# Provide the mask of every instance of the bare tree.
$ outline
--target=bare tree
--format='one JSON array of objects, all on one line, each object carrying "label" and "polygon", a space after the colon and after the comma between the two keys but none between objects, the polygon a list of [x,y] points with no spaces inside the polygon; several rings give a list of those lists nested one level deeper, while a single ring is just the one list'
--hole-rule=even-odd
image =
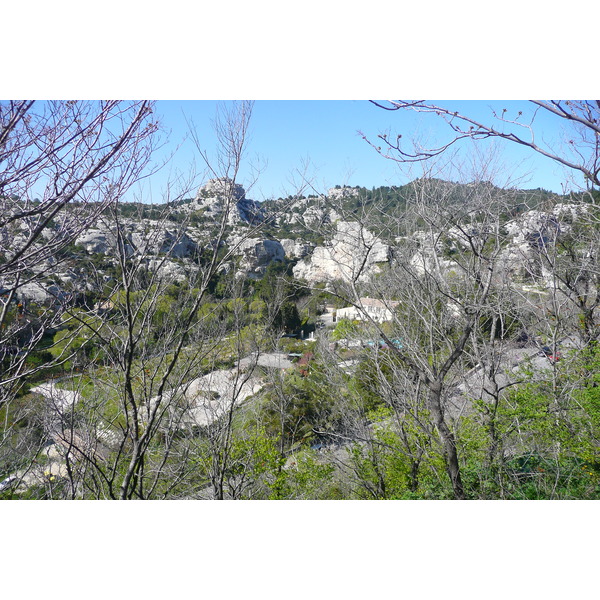
[{"label": "bare tree", "polygon": [[[526,448],[532,440],[508,441],[506,430],[496,424],[497,412],[506,409],[506,393],[523,383],[524,374],[507,374],[506,343],[496,343],[496,335],[505,329],[505,320],[520,324],[526,337],[534,332],[550,342],[551,372],[549,412],[568,428],[564,406],[574,407],[570,391],[566,396],[558,373],[565,363],[557,364],[560,343],[570,337],[579,338],[578,327],[583,345],[594,342],[598,334],[595,314],[598,304],[596,245],[597,216],[595,204],[600,170],[600,104],[596,101],[532,101],[531,111],[490,113],[494,120],[491,124],[427,101],[390,101],[385,103],[375,102],[378,107],[389,111],[408,110],[431,115],[446,123],[448,136],[435,147],[427,146],[399,135],[380,134],[378,141],[366,140],[384,157],[405,165],[413,163],[433,164],[430,160],[444,156],[451,162],[451,154],[463,140],[502,139],[529,149],[583,176],[588,193],[572,197],[572,205],[564,207],[566,214],[546,210],[544,226],[529,236],[527,256],[522,256],[522,267],[528,271],[532,282],[546,290],[527,292],[513,279],[500,286],[499,276],[511,280],[510,268],[502,254],[502,229],[496,212],[494,252],[486,257],[477,247],[482,229],[478,224],[473,228],[479,232],[475,237],[464,230],[464,212],[462,226],[452,221],[434,223],[431,215],[440,214],[435,210],[429,212],[432,225],[429,246],[448,239],[447,232],[458,229],[470,250],[465,256],[481,261],[485,269],[463,270],[468,278],[480,283],[493,272],[488,290],[470,310],[473,320],[467,312],[462,331],[466,337],[460,338],[439,373],[455,359],[467,360],[461,370],[467,371],[469,361],[478,367],[469,377],[482,380],[476,385],[486,417],[485,429],[490,433],[488,464],[503,460],[503,442],[509,442],[513,453],[517,447]],[[461,310],[468,307],[432,276],[440,266],[435,251],[421,266],[423,282],[434,278],[436,288],[446,300]],[[541,114],[554,118],[566,135],[562,146],[545,137],[539,122]],[[422,309],[412,316],[416,322],[423,321],[427,311]],[[461,257],[453,243],[451,262]],[[355,306],[362,308],[358,293],[353,293]],[[489,337],[484,335],[483,322],[490,326]],[[427,359],[437,368],[429,350]],[[452,340],[451,332],[445,332],[446,341]],[[446,456],[453,454],[450,441]],[[441,425],[442,437],[450,439]],[[460,492],[455,484],[455,495],[460,498]]]},{"label": "bare tree", "polygon": [[[58,264],[66,259],[62,251],[111,204],[117,201],[147,170],[154,144],[153,135],[158,126],[152,121],[152,105],[148,102],[130,103],[108,102],[93,103],[73,102],[7,102],[0,105],[0,163],[2,167],[0,178],[0,285],[2,293],[0,346],[10,345],[10,339],[18,339],[22,357],[26,356],[42,337],[46,327],[56,324],[61,303],[69,299],[52,288],[48,289],[47,277],[55,272]],[[27,287],[37,287],[42,296],[49,297],[53,308],[36,315],[28,305],[23,290]],[[3,375],[2,389],[29,372],[23,359],[13,361]],[[10,309],[16,305],[16,313]]]},{"label": "bare tree", "polygon": [[0,403],[6,425],[1,444],[9,444],[15,430],[11,423],[21,423],[23,404],[19,398],[25,382],[31,382],[54,364],[59,364],[65,356],[50,362],[36,359],[34,352],[48,332],[59,326],[62,314],[74,299],[52,281],[60,264],[68,259],[68,248],[108,206],[118,201],[136,181],[148,174],[158,126],[154,120],[151,102],[8,101],[0,104]]},{"label": "bare tree", "polygon": [[[249,328],[247,304],[241,297],[245,284],[233,261],[244,241],[258,234],[266,222],[257,214],[244,213],[245,223],[239,221],[240,202],[238,178],[251,111],[250,103],[241,103],[216,124],[221,144],[218,163],[207,163],[219,206],[206,223],[207,227],[195,242],[188,237],[189,220],[195,216],[176,209],[189,190],[168,197],[169,202],[152,208],[153,219],[143,218],[149,209],[140,205],[135,228],[125,216],[132,208],[117,202],[106,208],[97,220],[107,232],[106,261],[112,262],[112,280],[103,283],[99,301],[92,307],[68,307],[62,310],[61,331],[55,336],[54,355],[69,368],[60,386],[73,395],[71,403],[56,402],[44,431],[55,441],[64,462],[65,497],[132,499],[179,497],[245,497],[249,477],[240,466],[261,450],[238,435],[236,420],[240,405],[261,386],[254,374],[258,356],[269,340],[260,335],[261,328]],[[181,260],[178,253],[182,246],[196,246],[192,257]],[[214,295],[216,280],[230,282],[219,298]],[[209,161],[209,156],[199,147],[199,152]]]},{"label": "bare tree", "polygon": [[[389,111],[408,110],[431,114],[441,119],[448,125],[449,139],[433,148],[417,147],[407,148],[402,135],[379,134],[381,145],[370,142],[384,157],[404,163],[425,161],[441,155],[465,139],[480,140],[495,138],[506,140],[529,149],[583,175],[589,187],[600,187],[600,101],[571,100],[531,101],[532,110],[526,114],[521,111],[513,115],[506,109],[492,115],[495,121],[491,124],[482,122],[462,113],[425,101],[399,101],[373,102],[379,107]],[[554,117],[557,122],[564,124],[568,132],[562,151],[558,151],[554,143],[545,141],[542,131],[538,131],[537,122],[540,112]]]},{"label": "bare tree", "polygon": [[[356,261],[357,253],[353,253],[352,269],[345,269],[345,278],[332,286],[333,293],[346,300],[370,326],[372,343],[382,340],[388,350],[402,366],[404,380],[418,382],[417,388],[408,393],[414,386],[381,385],[380,392],[387,390],[388,404],[397,411],[402,409],[405,419],[422,418],[424,409],[428,411],[441,445],[441,450],[455,498],[465,498],[465,492],[461,476],[460,458],[454,428],[462,407],[453,405],[453,389],[469,367],[467,350],[483,316],[489,314],[493,291],[498,283],[497,261],[502,249],[500,218],[507,205],[503,193],[479,178],[469,186],[461,186],[426,177],[414,181],[402,220],[402,232],[392,219],[391,230],[379,229],[378,236],[368,232],[374,221],[367,212],[357,217],[365,252],[361,261]],[[368,273],[368,255],[382,238],[389,240],[393,256],[389,267],[376,277]],[[389,315],[391,324],[373,314],[370,297],[378,299],[378,310]],[[419,451],[414,447],[406,450],[418,464]],[[429,430],[419,426],[422,433]]]}]

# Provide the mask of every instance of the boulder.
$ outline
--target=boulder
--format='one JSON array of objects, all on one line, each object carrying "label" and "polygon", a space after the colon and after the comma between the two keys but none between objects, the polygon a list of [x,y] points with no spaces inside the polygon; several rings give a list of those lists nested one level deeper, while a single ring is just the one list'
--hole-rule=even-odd
[{"label": "boulder", "polygon": [[72,296],[54,284],[45,284],[41,282],[31,282],[20,287],[18,291],[18,297],[27,300],[42,304],[58,304],[67,300]]},{"label": "boulder", "polygon": [[114,244],[114,235],[113,239],[109,239],[107,233],[99,229],[89,229],[81,235],[75,240],[75,244],[84,247],[89,254],[95,254],[99,253],[106,254],[110,246]]}]

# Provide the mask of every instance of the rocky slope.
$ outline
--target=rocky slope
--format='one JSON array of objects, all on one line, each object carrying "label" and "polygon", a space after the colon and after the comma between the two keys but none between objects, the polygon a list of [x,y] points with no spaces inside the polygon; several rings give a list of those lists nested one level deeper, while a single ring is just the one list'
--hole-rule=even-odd
[{"label": "rocky slope", "polygon": [[373,274],[379,272],[379,264],[388,262],[390,257],[390,247],[379,240],[358,222],[338,221],[335,224],[335,232],[332,238],[322,246],[318,246],[314,249],[313,253],[294,267],[293,272],[296,278],[305,280],[310,283],[328,282],[339,279],[351,281],[365,281]]},{"label": "rocky slope", "polygon": [[[198,269],[203,257],[215,251],[215,232],[220,223],[225,227],[224,245],[234,253],[228,270],[235,269],[239,277],[260,278],[272,262],[292,261],[294,276],[311,284],[330,282],[337,279],[364,281],[390,260],[394,241],[388,234],[399,223],[408,192],[403,188],[395,191],[390,188],[369,191],[362,188],[337,187],[329,190],[326,196],[292,197],[260,204],[248,198],[242,186],[226,179],[213,179],[202,186],[192,200],[174,205],[152,206],[122,206],[118,227],[108,215],[100,217],[67,248],[58,261],[53,257],[42,260],[35,267],[37,282],[23,286],[20,291],[22,297],[43,302],[75,292],[88,291],[112,276],[117,248],[121,248],[129,258],[144,261],[150,268],[159,264],[163,277],[177,281],[185,280],[190,270]],[[567,230],[583,213],[582,204],[553,203],[548,210],[527,210],[527,193],[517,191],[515,197],[515,215],[504,223],[507,241],[502,256],[507,271],[517,272],[536,244]],[[27,223],[21,223],[19,227],[0,231],[6,256],[26,240]],[[53,239],[68,226],[69,217],[67,213],[50,224],[44,239]],[[97,275],[93,282],[82,266],[84,259],[93,264]],[[0,287],[10,286],[12,281],[0,281]],[[441,248],[431,248],[432,254],[441,254]],[[367,228],[359,223],[363,221],[370,224]],[[470,194],[473,188],[464,187]]]}]

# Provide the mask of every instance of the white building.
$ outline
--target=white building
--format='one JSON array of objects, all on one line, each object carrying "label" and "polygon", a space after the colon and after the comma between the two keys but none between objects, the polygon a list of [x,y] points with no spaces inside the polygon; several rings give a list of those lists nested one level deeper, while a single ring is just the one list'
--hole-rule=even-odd
[{"label": "white building", "polygon": [[336,320],[344,319],[357,320],[366,320],[366,314],[375,321],[379,323],[392,320],[393,316],[393,311],[399,303],[394,301],[385,302],[381,300],[366,297],[360,299],[358,304],[359,308],[354,306],[346,307],[337,310]]}]

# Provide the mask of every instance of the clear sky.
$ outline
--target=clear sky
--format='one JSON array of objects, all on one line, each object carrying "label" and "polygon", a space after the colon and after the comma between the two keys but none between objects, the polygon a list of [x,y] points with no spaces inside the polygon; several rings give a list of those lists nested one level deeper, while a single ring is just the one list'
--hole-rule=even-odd
[{"label": "clear sky", "polygon": [[[292,174],[309,161],[308,173],[319,192],[337,184],[372,186],[402,184],[419,172],[407,173],[382,158],[356,134],[360,129],[371,138],[384,131],[401,132],[404,138],[437,139],[441,132],[435,119],[383,111],[367,103],[366,98],[433,98],[462,99],[456,105],[478,115],[488,114],[489,98],[503,99],[502,105],[523,106],[506,100],[524,98],[596,98],[598,84],[587,59],[597,55],[595,36],[581,34],[581,15],[591,23],[597,21],[599,3],[583,0],[574,11],[550,10],[545,3],[510,0],[499,5],[474,6],[470,3],[378,3],[306,2],[301,6],[257,2],[191,3],[176,0],[163,8],[109,0],[99,12],[96,6],[60,0],[61,10],[40,1],[27,23],[27,37],[18,26],[3,31],[5,48],[18,48],[3,65],[0,97],[7,98],[160,99],[157,110],[170,134],[163,152],[173,151],[184,136],[186,125],[182,110],[196,122],[206,151],[215,147],[210,125],[218,99],[245,98],[256,99],[247,159],[259,158],[266,165],[250,197],[261,199],[295,192]],[[519,185],[561,191],[566,175],[560,167],[509,144],[500,144],[504,178]],[[182,144],[170,166],[145,186],[144,198],[160,196],[169,177],[187,174],[197,155],[189,142]],[[20,5],[7,5],[3,14],[7,23],[23,21]],[[541,123],[544,135],[555,141],[560,135],[547,123]],[[75,14],[85,26],[74,28],[64,14]],[[243,170],[242,183],[252,177]]]},{"label": "clear sky", "polygon": [[[409,111],[386,112],[365,100],[272,100],[258,100],[254,104],[246,153],[239,180],[245,187],[249,187],[258,167],[261,173],[248,195],[251,199],[260,200],[293,194],[304,181],[311,181],[305,195],[312,191],[323,192],[336,185],[358,185],[370,188],[382,185],[401,185],[423,174],[423,166],[417,165],[409,169],[381,156],[360,136],[360,131],[376,144],[379,133],[401,134],[408,144],[413,139],[433,142],[447,139],[448,131],[444,123],[433,115],[419,115]],[[195,146],[189,138],[183,141],[189,129],[188,122],[193,121],[202,149],[213,157],[217,145],[213,125],[217,110],[218,101],[174,101],[160,100],[155,107],[164,129],[162,154],[175,151],[168,167],[152,179],[152,195],[163,188],[176,170],[184,176],[194,171],[198,174],[191,187],[199,185],[209,177]],[[456,158],[451,167],[445,166],[439,176],[455,180],[470,177],[470,165],[460,162],[468,156],[485,157],[495,147],[494,172],[490,177],[496,184],[530,188],[540,187],[561,193],[568,176],[563,169],[550,160],[508,142],[497,140],[464,145],[462,159]],[[492,121],[492,110],[507,109],[509,115],[516,115],[520,109],[527,116],[532,110],[526,101],[471,101],[447,102],[439,101],[441,105],[451,107],[488,122]],[[552,118],[536,117],[536,134],[556,146],[560,143],[561,132]]]}]

